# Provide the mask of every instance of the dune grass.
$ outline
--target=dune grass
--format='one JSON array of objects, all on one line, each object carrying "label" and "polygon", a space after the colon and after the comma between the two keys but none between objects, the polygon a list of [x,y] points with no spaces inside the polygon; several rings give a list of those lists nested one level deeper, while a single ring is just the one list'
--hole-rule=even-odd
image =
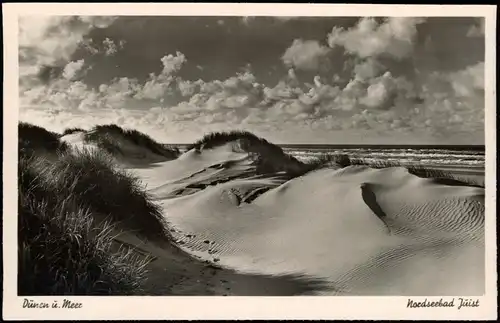
[{"label": "dune grass", "polygon": [[304,161],[305,166],[305,170],[314,170],[326,167],[330,167],[334,165],[338,166],[342,168],[351,165],[351,160],[348,155],[342,154],[322,154],[318,156],[305,162]]},{"label": "dune grass", "polygon": [[187,146],[187,150],[196,149],[208,149],[212,148],[231,142],[235,141],[239,139],[245,139],[248,143],[253,144],[268,145],[276,147],[275,149],[282,151],[280,147],[270,143],[266,140],[257,136],[250,132],[246,131],[236,130],[231,131],[223,132],[213,132],[206,134],[201,138],[192,144]]},{"label": "dune grass", "polygon": [[20,122],[18,125],[18,148],[20,154],[32,154],[36,151],[41,152],[56,153],[61,151],[65,151],[69,148],[67,144],[59,140],[60,134],[50,131],[49,131],[44,128],[25,122]]},{"label": "dune grass", "polygon": [[305,162],[301,162],[294,157],[286,153],[278,146],[247,131],[229,131],[227,132],[215,132],[209,133],[187,147],[187,150],[195,149],[197,150],[208,149],[239,140],[244,151],[256,155],[257,173],[262,174],[284,171],[292,178],[303,175],[311,171],[327,167],[333,167],[342,168],[354,165],[362,165],[374,168],[405,167],[412,174],[424,178],[433,178],[449,185],[466,185],[481,186],[476,183],[448,172],[417,165],[404,165],[400,163],[386,161],[382,160],[374,161],[370,161],[358,158],[352,158],[345,154],[335,154],[329,153],[323,154]]},{"label": "dune grass", "polygon": [[[125,130],[115,125],[97,126],[85,133],[85,140],[97,144],[102,150],[68,149],[68,145],[58,140],[61,135],[30,124],[20,123],[19,128],[19,215],[18,256],[19,266],[18,287],[20,295],[135,295],[144,293],[147,261],[124,249],[116,250],[113,244],[113,237],[120,231],[131,231],[144,239],[156,242],[170,242],[170,237],[160,207],[153,202],[137,178],[114,165],[112,156],[122,151],[116,141],[122,138],[162,156],[177,157],[178,152],[165,145],[161,145],[146,135],[134,130]],[[325,154],[304,163],[287,154],[278,146],[245,131],[211,133],[192,144],[188,149],[207,149],[238,140],[241,149],[256,156],[257,173],[270,173],[284,171],[292,178],[321,168],[335,166],[341,168],[353,165],[364,165],[375,168],[406,167],[410,173],[423,178],[438,178],[466,185],[470,184],[447,172],[418,166],[405,166],[398,163],[379,161],[373,162],[336,154]],[[42,157],[45,152],[54,153],[54,161]],[[67,129],[64,134],[73,133],[81,129]]]},{"label": "dune grass", "polygon": [[438,169],[435,169],[421,165],[407,165],[397,162],[382,160],[369,161],[362,158],[352,158],[344,154],[335,154],[327,153],[318,156],[304,163],[304,174],[308,172],[328,167],[336,166],[342,168],[349,166],[367,166],[373,168],[380,169],[394,167],[403,167],[407,169],[409,173],[422,178],[431,178],[439,180],[444,183],[450,185],[462,185],[484,187],[484,186],[446,171]]},{"label": "dune grass", "polygon": [[171,159],[178,158],[179,152],[177,149],[172,149],[165,145],[163,145],[157,142],[149,136],[136,130],[124,129],[114,124],[109,124],[107,125],[98,125],[94,127],[89,131],[85,133],[84,140],[88,143],[95,143],[100,148],[114,156],[124,154],[120,147],[119,138],[122,138],[129,141],[137,146],[144,147],[153,153],[157,155]]},{"label": "dune grass", "polygon": [[266,174],[280,172],[284,172],[288,174],[292,177],[296,175],[302,167],[302,163],[292,156],[287,154],[278,146],[269,142],[263,138],[257,136],[250,132],[246,131],[235,130],[233,131],[208,133],[192,144],[187,146],[187,150],[196,149],[196,150],[209,149],[230,143],[238,141],[241,149],[251,155],[255,160],[257,174]]},{"label": "dune grass", "polygon": [[57,163],[49,165],[42,172],[46,174],[52,174],[46,179],[61,196],[69,194],[75,195],[85,204],[98,213],[108,215],[114,223],[118,223],[127,230],[135,232],[146,239],[159,241],[167,239],[166,225],[159,206],[153,203],[138,179],[126,171],[115,166],[111,158],[98,151],[85,149],[61,154]]},{"label": "dune grass", "polygon": [[63,131],[62,136],[72,134],[78,132],[85,132],[85,130],[81,128],[75,127],[73,128],[68,128]]},{"label": "dune grass", "polygon": [[[18,255],[18,295],[136,295],[144,292],[147,259],[142,259],[125,250],[112,250],[112,233],[117,224],[112,221],[97,221],[98,207],[88,204],[94,202],[79,194],[75,184],[64,189],[62,179],[74,177],[70,174],[57,174],[46,159],[35,156],[20,156],[18,170],[19,174]],[[80,155],[81,160],[87,157]],[[100,184],[97,179],[95,184]]]}]

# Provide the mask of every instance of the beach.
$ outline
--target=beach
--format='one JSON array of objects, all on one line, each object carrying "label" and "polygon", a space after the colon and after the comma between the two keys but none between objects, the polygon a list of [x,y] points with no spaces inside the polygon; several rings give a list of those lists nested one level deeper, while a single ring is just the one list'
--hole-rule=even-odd
[{"label": "beach", "polygon": [[[32,125],[21,124],[20,155],[20,217],[21,269],[38,287],[21,280],[23,293],[59,292],[102,294],[254,296],[291,296],[295,295],[326,296],[420,296],[483,295],[485,288],[485,240],[484,174],[480,165],[482,158],[456,158],[428,150],[404,152],[404,156],[428,161],[432,155],[437,162],[420,165],[394,161],[394,149],[388,152],[378,149],[375,154],[393,159],[374,159],[373,148],[364,155],[346,154],[345,150],[332,150],[304,158],[302,151],[288,151],[249,132],[209,133],[182,151],[158,143],[146,135],[114,125],[97,126],[88,131],[76,129],[60,135]],[[30,261],[43,267],[55,281],[38,281],[38,272],[31,272]],[[76,285],[67,284],[73,279],[84,280]],[[46,243],[52,244],[58,251],[49,251]],[[73,262],[66,264],[66,252]]]},{"label": "beach", "polygon": [[[484,291],[484,188],[450,186],[410,174],[402,168],[374,169],[363,166],[352,166],[341,169],[322,169],[288,181],[275,176],[252,176],[247,153],[235,152],[230,144],[200,152],[188,151],[175,160],[154,164],[146,168],[131,168],[147,185],[148,190],[162,207],[177,246],[166,252],[166,248],[149,251],[158,259],[151,264],[157,284],[165,283],[173,294],[250,295],[448,295],[460,294],[481,295]],[[454,174],[484,181],[484,174],[476,168],[453,167]],[[259,190],[265,191],[250,201],[244,200]],[[178,270],[181,280],[172,277]],[[168,273],[164,279],[161,274],[162,268]],[[231,167],[220,166],[229,162]]]}]

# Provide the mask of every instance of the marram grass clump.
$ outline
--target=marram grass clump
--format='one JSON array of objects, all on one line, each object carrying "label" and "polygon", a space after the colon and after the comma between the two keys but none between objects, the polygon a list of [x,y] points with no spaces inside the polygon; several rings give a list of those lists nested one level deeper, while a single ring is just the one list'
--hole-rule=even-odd
[{"label": "marram grass clump", "polygon": [[68,145],[59,139],[60,135],[57,133],[49,131],[44,128],[29,123],[21,122],[18,125],[18,147],[20,155],[24,154],[45,153],[53,154],[59,152],[65,151],[68,149]]},{"label": "marram grass clump", "polygon": [[237,150],[241,150],[248,153],[254,158],[255,162],[256,170],[258,174],[271,174],[279,172],[284,172],[292,178],[302,171],[303,164],[294,157],[285,153],[282,148],[270,142],[247,131],[234,130],[226,132],[215,132],[209,133],[187,147],[187,151],[194,149],[198,151],[206,149],[211,149],[229,143],[237,144]]},{"label": "marram grass clump", "polygon": [[410,174],[423,178],[433,179],[447,185],[458,185],[484,187],[484,185],[482,185],[466,178],[462,178],[450,172],[449,172],[420,165],[407,165],[397,162],[381,160],[376,160],[372,161],[361,158],[352,158],[344,154],[331,154],[327,153],[318,156],[304,163],[304,174],[308,172],[324,168],[344,168],[350,166],[365,166],[378,169],[393,167],[403,167],[407,169]]},{"label": "marram grass clump", "polygon": [[63,131],[62,136],[63,136],[76,133],[79,132],[85,132],[85,130],[81,128],[75,127],[73,128],[68,128]]},{"label": "marram grass clump", "polygon": [[165,220],[158,205],[153,202],[138,178],[124,170],[115,166],[111,158],[97,150],[75,150],[70,153],[62,153],[57,162],[47,166],[42,172],[50,175],[45,179],[60,196],[71,194],[77,197],[84,204],[88,205],[90,209],[104,215],[128,231],[133,232],[146,239],[157,241],[168,240]]},{"label": "marram grass clump", "polygon": [[18,256],[18,295],[139,295],[145,293],[146,266],[148,261],[122,249],[117,251],[112,248],[114,231],[118,225],[112,221],[98,221],[98,211],[89,207],[88,202],[70,187],[62,191],[55,181],[49,181],[51,168],[45,159],[34,156],[21,156],[19,162],[19,173]]},{"label": "marram grass clump", "polygon": [[124,129],[114,124],[107,125],[98,125],[85,133],[84,138],[86,143],[96,144],[100,148],[114,156],[120,156],[125,154],[121,145],[123,141],[127,141],[139,147],[145,148],[152,153],[165,158],[174,159],[178,157],[179,153],[178,149],[172,149],[165,145],[159,143],[146,134],[135,130]]}]

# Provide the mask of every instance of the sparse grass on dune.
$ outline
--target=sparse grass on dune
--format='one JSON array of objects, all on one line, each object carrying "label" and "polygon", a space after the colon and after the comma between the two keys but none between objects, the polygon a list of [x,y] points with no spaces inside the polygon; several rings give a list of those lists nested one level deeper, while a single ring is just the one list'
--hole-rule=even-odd
[{"label": "sparse grass on dune", "polygon": [[[123,153],[117,141],[124,139],[138,146],[144,147],[155,154],[170,158],[176,158],[179,151],[158,143],[146,135],[134,130],[125,130],[115,125],[96,126],[90,131],[85,131],[85,141],[95,144],[101,149],[86,150],[70,149],[68,145],[60,140],[61,135],[30,124],[19,123],[19,216],[18,254],[19,268],[18,285],[20,295],[145,295],[147,261],[121,249],[117,250],[112,238],[119,231],[132,232],[144,239],[161,243],[170,241],[170,236],[160,207],[153,202],[138,179],[114,164],[113,157]],[[471,185],[448,172],[417,166],[405,166],[398,163],[379,161],[372,162],[337,154],[325,154],[307,162],[301,162],[294,157],[285,153],[280,147],[245,131],[209,133],[193,144],[188,149],[209,149],[228,143],[237,142],[236,148],[253,155],[257,174],[275,174],[279,172],[288,179],[325,167],[341,168],[353,165],[364,165],[375,168],[406,167],[410,173],[420,177],[443,179],[450,185]],[[74,133],[83,129],[65,129],[64,134]],[[252,193],[250,200],[263,192]],[[48,152],[52,158],[44,158]]]},{"label": "sparse grass on dune", "polygon": [[358,165],[359,166],[367,166],[373,168],[380,169],[394,167],[403,167],[407,169],[409,173],[422,178],[433,178],[449,185],[464,185],[485,187],[477,183],[461,177],[449,172],[420,165],[405,165],[397,162],[381,160],[370,161],[360,158],[351,158],[347,155],[343,154],[330,154],[326,153],[314,158],[304,163],[306,166],[304,169],[304,173],[315,170],[335,165],[341,168]]},{"label": "sparse grass on dune", "polygon": [[64,130],[62,136],[72,134],[78,132],[85,132],[85,130],[81,128],[76,127],[74,128],[68,128]]},{"label": "sparse grass on dune", "polygon": [[143,146],[147,148],[153,152],[161,156],[172,158],[176,158],[178,154],[178,150],[171,149],[167,146],[163,145],[159,143],[154,140],[149,136],[136,130],[124,130],[125,137],[134,143],[139,146]]},{"label": "sparse grass on dune", "polygon": [[20,154],[31,154],[36,151],[40,152],[55,153],[67,150],[69,145],[59,140],[60,135],[54,132],[49,131],[41,127],[31,124],[23,122],[18,123],[18,145]]},{"label": "sparse grass on dune", "polygon": [[90,131],[86,132],[84,138],[87,143],[95,143],[100,148],[114,156],[123,154],[119,141],[121,139],[127,140],[136,145],[147,149],[156,155],[172,159],[177,158],[179,153],[178,149],[172,149],[165,145],[163,145],[157,142],[149,136],[136,130],[123,129],[115,124],[110,124],[108,125],[98,125],[91,129]]},{"label": "sparse grass on dune", "polygon": [[61,154],[57,162],[48,166],[46,170],[42,170],[43,174],[50,174],[46,180],[52,183],[54,189],[61,196],[69,194],[76,195],[80,201],[98,213],[108,215],[114,223],[119,223],[121,227],[134,232],[147,239],[158,241],[167,239],[166,225],[159,206],[153,203],[138,179],[122,169],[115,167],[111,158],[96,150],[89,151],[83,150]]},{"label": "sparse grass on dune", "polygon": [[238,130],[222,132],[212,132],[204,135],[203,137],[192,144],[187,146],[187,150],[196,149],[202,149],[200,148],[208,149],[212,148],[231,142],[235,141],[239,139],[244,139],[250,143],[254,144],[269,145],[274,146],[276,150],[282,151],[283,150],[279,147],[270,143],[266,140],[257,136],[250,132]]},{"label": "sparse grass on dune", "polygon": [[449,185],[472,185],[479,186],[478,184],[467,179],[460,177],[448,172],[427,167],[415,165],[404,165],[400,163],[386,161],[382,160],[370,161],[358,158],[352,158],[345,154],[334,154],[328,153],[320,155],[306,162],[302,162],[287,154],[278,146],[271,143],[266,140],[246,131],[231,131],[227,132],[215,132],[209,133],[187,147],[187,150],[195,149],[199,150],[213,148],[221,145],[239,140],[242,144],[242,149],[257,156],[258,173],[271,173],[285,170],[284,171],[291,177],[301,176],[311,171],[328,167],[338,167],[342,168],[353,165],[362,165],[374,168],[405,167],[412,174],[424,178],[433,178]]},{"label": "sparse grass on dune", "polygon": [[304,163],[306,165],[305,169],[314,170],[326,167],[331,167],[332,165],[336,165],[342,168],[351,165],[351,160],[347,155],[343,154],[322,154],[310,160],[309,160]]},{"label": "sparse grass on dune", "polygon": [[18,172],[19,172],[18,257],[18,295],[134,295],[143,293],[146,273],[145,268],[147,261],[122,250],[112,251],[112,227],[109,222],[95,223],[96,212],[87,206],[80,196],[69,187],[61,191],[56,182],[47,180],[53,175],[46,160],[33,156],[20,156]]},{"label": "sparse grass on dune", "polygon": [[209,149],[229,143],[238,141],[242,150],[251,154],[255,159],[256,170],[258,174],[264,174],[280,172],[284,171],[292,177],[299,173],[302,167],[302,163],[292,156],[285,153],[282,148],[263,139],[247,131],[242,131],[237,130],[225,132],[215,132],[209,133],[187,147],[187,150],[196,149],[196,150]]}]

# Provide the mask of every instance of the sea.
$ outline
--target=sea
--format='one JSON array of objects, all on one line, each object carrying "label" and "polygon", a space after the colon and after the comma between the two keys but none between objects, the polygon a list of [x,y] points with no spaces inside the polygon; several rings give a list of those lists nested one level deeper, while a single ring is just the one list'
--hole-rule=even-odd
[{"label": "sea", "polygon": [[284,151],[300,160],[305,161],[326,153],[335,154],[345,154],[353,158],[361,158],[369,162],[383,161],[396,162],[402,165],[416,165],[442,169],[467,169],[473,172],[484,172],[485,164],[485,145],[479,145],[473,146],[469,145],[439,146],[422,145],[417,146],[413,145],[409,146],[379,145],[337,145],[315,144],[284,144],[280,146]]},{"label": "sea", "polygon": [[436,168],[464,168],[477,171],[484,171],[485,163],[485,146],[414,146],[399,146],[367,145],[363,146],[359,145],[355,146],[349,145],[281,145],[283,150],[301,160],[305,161],[325,153],[344,154],[354,158],[361,158],[369,162],[382,161],[395,162],[404,165],[417,165]]}]

